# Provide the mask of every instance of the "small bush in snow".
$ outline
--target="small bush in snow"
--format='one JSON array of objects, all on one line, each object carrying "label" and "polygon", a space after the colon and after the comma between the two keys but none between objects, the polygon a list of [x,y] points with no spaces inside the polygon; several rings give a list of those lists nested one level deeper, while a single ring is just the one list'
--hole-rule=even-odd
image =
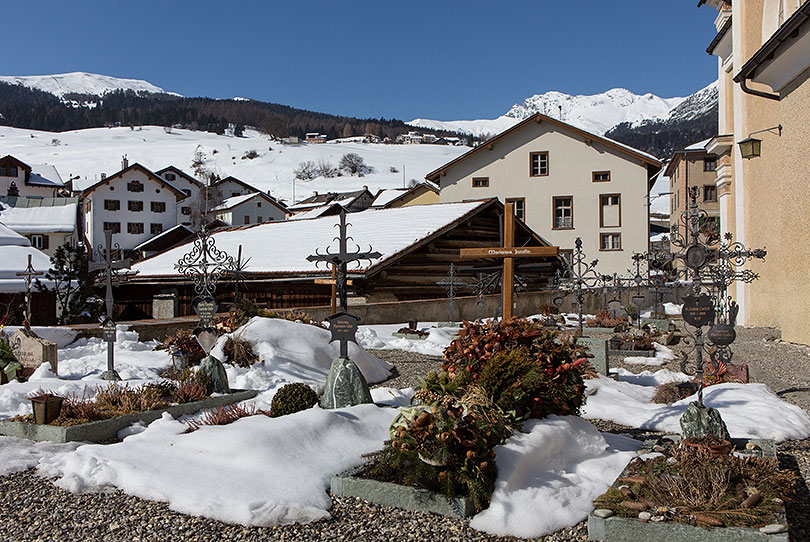
[{"label": "small bush in snow", "polygon": [[315,162],[311,161],[305,161],[299,163],[293,171],[295,178],[303,180],[309,180],[315,178],[318,174],[318,168]]},{"label": "small bush in snow", "polygon": [[187,433],[195,431],[205,425],[227,425],[236,421],[241,418],[265,413],[254,406],[256,405],[246,406],[239,404],[233,404],[231,405],[223,406],[205,412],[200,420],[189,420],[187,423],[188,427]]},{"label": "small bush in snow", "polygon": [[305,384],[299,382],[285,385],[274,395],[271,402],[270,417],[277,417],[290,414],[311,408],[318,402],[318,397],[314,390]]},{"label": "small bush in snow", "polygon": [[256,158],[259,156],[258,152],[254,149],[252,149],[248,151],[242,156],[243,161],[245,159],[251,159],[251,160]]},{"label": "small bush in snow", "polygon": [[260,360],[254,353],[251,344],[238,336],[232,335],[227,338],[223,349],[224,353],[232,364],[245,368],[249,368],[253,364]]},{"label": "small bush in snow", "polygon": [[355,153],[346,153],[341,159],[339,163],[340,169],[345,171],[352,175],[356,174],[360,176],[371,173],[375,170],[372,167],[367,165],[362,157]]}]

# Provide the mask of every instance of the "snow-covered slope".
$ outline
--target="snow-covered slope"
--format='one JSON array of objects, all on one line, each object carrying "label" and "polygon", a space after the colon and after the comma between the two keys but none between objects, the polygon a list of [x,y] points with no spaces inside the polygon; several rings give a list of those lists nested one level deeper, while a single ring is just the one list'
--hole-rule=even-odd
[{"label": "snow-covered slope", "polygon": [[[309,197],[313,192],[344,191],[360,190],[366,185],[373,194],[380,188],[401,188],[414,179],[421,182],[426,174],[467,151],[468,147],[433,145],[396,145],[349,143],[306,144],[290,146],[282,145],[253,130],[245,130],[243,138],[204,132],[148,126],[131,129],[126,127],[90,129],[56,133],[0,126],[0,155],[10,154],[29,164],[53,164],[64,180],[80,176],[72,182],[75,188],[85,188],[100,178],[101,173],[112,174],[120,170],[122,155],[126,154],[130,163],[137,162],[154,171],[172,164],[191,174],[191,163],[198,148],[206,156],[205,167],[223,178],[232,175],[289,203],[292,198],[294,171],[300,162],[311,161],[317,164],[322,160],[336,167],[344,154],[357,152],[375,171],[364,176],[321,177],[306,181],[295,181],[296,201]],[[241,158],[252,149],[259,153],[255,159]]]},{"label": "snow-covered slope", "polygon": [[602,135],[616,125],[623,122],[640,122],[646,119],[665,117],[685,99],[680,97],[663,98],[650,94],[638,95],[621,88],[614,88],[603,93],[592,95],[570,95],[555,91],[537,94],[526,99],[523,103],[513,105],[507,113],[495,119],[487,119],[463,121],[440,121],[425,119],[416,119],[408,123],[416,126],[465,132],[479,136],[483,134],[493,135],[538,112],[556,118],[593,133]]},{"label": "snow-covered slope", "polygon": [[108,92],[118,90],[126,90],[141,91],[151,93],[166,93],[163,89],[143,80],[117,78],[110,76],[80,72],[35,76],[0,76],[0,82],[21,85],[53,94],[60,97],[70,93],[87,94],[101,96]]}]

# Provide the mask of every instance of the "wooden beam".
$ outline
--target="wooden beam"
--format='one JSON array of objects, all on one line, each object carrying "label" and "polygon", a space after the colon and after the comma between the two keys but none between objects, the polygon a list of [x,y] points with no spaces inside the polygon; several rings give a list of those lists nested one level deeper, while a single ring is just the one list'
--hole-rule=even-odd
[{"label": "wooden beam", "polygon": [[[502,274],[503,280],[503,308],[502,313],[504,319],[510,319],[513,315],[514,289],[514,257],[508,257],[504,259],[504,269]],[[504,247],[513,247],[515,234],[514,219],[514,203],[508,203],[505,205],[504,226]],[[507,248],[513,252],[521,249],[515,248]]]}]

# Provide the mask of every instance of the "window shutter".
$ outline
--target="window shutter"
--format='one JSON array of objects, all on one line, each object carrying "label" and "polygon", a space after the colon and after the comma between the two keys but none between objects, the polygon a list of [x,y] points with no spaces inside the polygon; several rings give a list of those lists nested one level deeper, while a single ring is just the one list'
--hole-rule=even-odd
[{"label": "window shutter", "polygon": [[42,236],[43,242],[42,240],[42,245],[43,249],[48,249],[49,247],[49,237],[47,234],[43,234]]}]

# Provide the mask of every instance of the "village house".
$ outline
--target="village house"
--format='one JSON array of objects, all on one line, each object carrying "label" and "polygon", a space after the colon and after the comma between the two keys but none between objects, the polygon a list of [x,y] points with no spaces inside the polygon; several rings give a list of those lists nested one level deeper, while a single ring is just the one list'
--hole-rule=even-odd
[{"label": "village house", "polygon": [[24,236],[30,241],[31,246],[50,256],[62,245],[69,245],[74,246],[78,240],[77,233],[77,216],[78,198],[29,197],[7,196],[0,197],[0,221],[15,232]]},{"label": "village house", "polygon": [[732,232],[734,240],[750,248],[767,248],[766,260],[750,262],[750,269],[761,276],[751,284],[736,282],[731,289],[739,307],[738,324],[781,327],[783,340],[810,344],[810,318],[807,311],[796,309],[810,304],[810,291],[807,287],[807,270],[810,265],[810,255],[804,247],[810,246],[810,229],[807,224],[810,195],[805,180],[810,167],[810,133],[806,127],[810,111],[810,2],[797,0],[754,0],[740,1],[700,0],[699,5],[706,4],[719,10],[715,23],[718,32],[706,51],[718,57],[719,116],[718,135],[710,140],[705,149],[718,156],[715,178],[722,232]]},{"label": "village house", "polygon": [[662,164],[653,156],[538,113],[528,118],[427,175],[426,179],[439,185],[441,202],[456,202],[495,197],[506,203],[514,203],[517,217],[554,245],[560,246],[562,255],[569,258],[577,237],[582,238],[583,250],[589,258],[598,258],[600,274],[625,273],[634,252],[647,251],[649,234],[648,205],[649,190]]},{"label": "village house", "polygon": [[[500,235],[503,207],[495,198],[483,201],[417,206],[388,209],[371,209],[351,215],[349,234],[356,244],[382,253],[380,258],[349,266],[353,297],[357,302],[370,303],[443,298],[446,294],[445,286],[438,283],[445,280],[451,263],[458,262],[461,247],[501,247]],[[308,220],[292,220],[218,230],[212,236],[217,248],[235,257],[242,245],[242,257],[250,260],[243,274],[252,299],[269,308],[284,308],[330,305],[331,285],[315,283],[315,279],[331,277],[331,268],[308,261],[307,257],[331,246],[333,251],[337,217],[329,216]],[[192,314],[191,302],[197,294],[188,278],[178,273],[174,265],[192,246],[185,244],[133,264],[134,275],[116,290],[116,303],[128,310],[151,315],[154,295],[165,293],[176,295],[180,315]],[[559,257],[536,257],[534,266],[521,272],[527,288],[534,291],[547,287],[549,280],[562,265]],[[515,239],[518,246],[549,246],[547,242],[523,224],[517,222]],[[502,261],[483,258],[464,261],[466,266],[498,266]],[[472,269],[463,270],[457,267],[458,280],[474,284],[477,271]],[[224,290],[218,290],[222,299],[227,298]]]},{"label": "village house", "polygon": [[316,132],[305,133],[305,143],[322,143],[326,142],[327,135]]},{"label": "village house", "polygon": [[188,226],[192,225],[194,208],[201,212],[204,208],[203,200],[204,196],[205,184],[199,180],[187,174],[174,166],[169,166],[154,173],[168,181],[176,188],[182,192],[187,196],[182,200],[178,201],[177,206],[177,213],[178,223]]},{"label": "village house", "polygon": [[245,182],[232,176],[229,176],[213,183],[208,189],[217,195],[208,197],[212,198],[220,198],[224,200],[228,198],[261,192],[260,190]]},{"label": "village house", "polygon": [[386,208],[403,207],[413,205],[422,205],[439,203],[439,189],[432,183],[423,182],[415,185],[409,188],[387,189],[381,189],[377,194],[371,205],[372,208]]},{"label": "village house", "polygon": [[29,165],[10,155],[0,158],[0,194],[6,194],[10,190],[20,196],[29,197],[54,197],[58,195],[58,191],[64,187],[64,183],[55,167],[47,164],[37,165]]},{"label": "village house", "polygon": [[209,215],[226,223],[233,226],[242,225],[258,224],[287,219],[288,210],[274,199],[261,192],[256,192],[227,198],[219,205],[210,211]]},{"label": "village house", "polygon": [[705,147],[709,140],[705,140],[675,152],[664,170],[664,175],[669,177],[670,205],[670,226],[676,226],[682,235],[686,234],[685,225],[680,223],[681,213],[687,208],[690,187],[695,186],[699,188],[699,196],[698,201],[700,208],[706,211],[708,215],[706,223],[701,225],[704,231],[720,232],[722,228],[720,221],[720,210],[717,195],[716,182],[716,174],[717,156],[706,151]]},{"label": "village house", "polygon": [[369,191],[367,186],[363,186],[361,190],[346,192],[331,192],[323,193],[313,192],[313,195],[295,204],[288,207],[289,211],[293,213],[297,213],[305,211],[310,211],[317,208],[338,204],[342,206],[349,212],[358,212],[369,208],[376,197]]},{"label": "village house", "polygon": [[104,241],[104,230],[110,229],[114,234],[114,240],[124,251],[128,251],[150,238],[176,225],[177,221],[177,203],[187,196],[163,178],[137,163],[130,165],[124,161],[122,170],[110,176],[106,176],[83,191],[79,201],[80,209],[80,237],[92,254]]},{"label": "village house", "polygon": [[[24,278],[16,274],[26,270],[30,261],[31,265],[35,270],[44,272],[50,268],[50,259],[46,254],[32,246],[29,238],[22,236],[0,222],[0,280],[0,312],[6,316],[5,324],[22,324],[22,308],[24,304],[24,293],[26,289]],[[36,314],[38,325],[51,325],[55,323],[56,315],[56,307],[55,296],[52,291],[34,291],[31,296],[32,314]],[[53,287],[52,281],[40,277],[44,286]]]}]

